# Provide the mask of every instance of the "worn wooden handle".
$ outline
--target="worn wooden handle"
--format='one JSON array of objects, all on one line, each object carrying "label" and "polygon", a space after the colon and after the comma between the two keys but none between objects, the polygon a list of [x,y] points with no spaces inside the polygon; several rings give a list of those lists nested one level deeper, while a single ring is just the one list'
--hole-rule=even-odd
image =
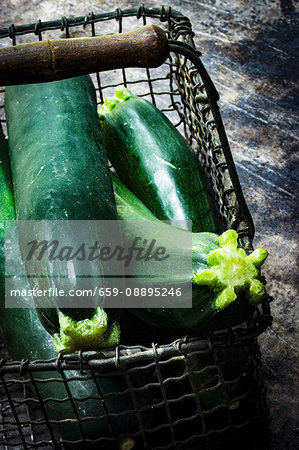
[{"label": "worn wooden handle", "polygon": [[129,67],[157,67],[165,61],[169,52],[167,36],[161,28],[153,25],[148,25],[130,32],[119,34],[95,37],[50,40],[18,45],[0,49],[0,85],[2,86],[52,81],[107,70]]}]

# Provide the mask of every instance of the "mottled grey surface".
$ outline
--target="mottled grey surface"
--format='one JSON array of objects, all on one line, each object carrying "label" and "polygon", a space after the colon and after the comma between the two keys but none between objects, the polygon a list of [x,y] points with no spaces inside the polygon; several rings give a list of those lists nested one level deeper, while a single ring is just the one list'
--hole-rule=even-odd
[{"label": "mottled grey surface", "polygon": [[[182,12],[190,18],[195,32],[195,43],[203,54],[202,58],[221,96],[220,107],[226,130],[245,196],[256,226],[256,236],[254,244],[268,249],[270,254],[263,271],[268,281],[268,291],[274,298],[272,309],[274,324],[259,339],[263,356],[264,369],[272,420],[272,450],[299,449],[298,434],[298,357],[298,336],[296,322],[298,307],[296,300],[296,262],[297,238],[295,221],[296,199],[296,152],[298,137],[297,131],[298,77],[298,63],[296,52],[298,45],[298,13],[295,2],[291,0],[272,1],[268,0],[245,1],[213,0],[198,1],[186,0],[175,0],[168,3],[172,8]],[[86,0],[77,1],[73,0],[0,0],[0,26],[33,22],[38,19],[47,20],[55,18],[83,15],[92,10],[96,13],[139,5],[139,2],[124,1]],[[145,2],[146,6],[161,6],[160,1]]]}]

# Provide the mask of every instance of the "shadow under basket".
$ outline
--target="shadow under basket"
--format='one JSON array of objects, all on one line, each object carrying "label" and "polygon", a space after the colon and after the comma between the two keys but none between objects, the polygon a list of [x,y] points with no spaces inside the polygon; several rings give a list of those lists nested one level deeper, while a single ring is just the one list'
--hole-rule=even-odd
[{"label": "shadow under basket", "polygon": [[[257,340],[271,322],[269,295],[264,300],[247,323],[221,332],[206,333],[197,337],[183,336],[162,337],[160,331],[146,325],[126,312],[122,320],[122,342],[116,349],[99,352],[81,352],[50,360],[28,361],[13,361],[2,346],[0,353],[0,448],[29,449],[33,448],[82,449],[207,449],[241,448],[248,449],[266,449],[268,445],[267,427],[269,420],[262,377],[261,358]],[[90,13],[82,17],[56,20],[0,29],[0,37],[8,45],[17,44],[20,37],[24,43],[39,39],[101,35],[126,31],[148,23],[154,23],[164,28],[168,35],[170,54],[166,62],[156,69],[121,69],[92,75],[100,104],[106,96],[112,95],[116,86],[123,85],[149,100],[162,110],[188,141],[198,156],[208,176],[225,228],[233,228],[238,232],[241,244],[250,251],[254,234],[254,226],[242,193],[217,104],[218,94],[196,51],[193,41],[193,33],[189,19],[168,7],[150,8],[142,7],[99,14]],[[5,130],[5,114],[2,106],[0,116]]]}]

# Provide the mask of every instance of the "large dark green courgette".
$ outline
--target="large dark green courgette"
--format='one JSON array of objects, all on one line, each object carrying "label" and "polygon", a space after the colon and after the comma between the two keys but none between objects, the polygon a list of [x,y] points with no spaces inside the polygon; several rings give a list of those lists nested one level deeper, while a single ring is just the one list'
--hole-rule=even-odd
[{"label": "large dark green courgette", "polygon": [[[135,308],[130,311],[151,325],[158,327],[165,327],[197,332],[221,329],[238,324],[246,320],[261,301],[265,292],[264,286],[260,280],[259,268],[267,256],[267,251],[262,249],[256,249],[253,253],[249,254],[237,244],[237,233],[233,230],[228,230],[219,236],[209,232],[192,233],[192,265],[193,273],[190,273],[189,282],[193,281],[192,290],[192,308]],[[136,237],[139,228],[138,221],[151,220],[158,220],[135,195],[116,177],[112,175],[113,185],[119,219],[129,221],[126,227],[126,233]],[[174,227],[165,223],[160,223],[161,230],[165,228],[165,235],[174,236],[171,252],[175,253],[176,243]],[[174,280],[169,278],[169,286],[174,285]],[[135,269],[138,276],[138,263]],[[190,234],[188,230],[180,232]]]},{"label": "large dark green courgette", "polygon": [[[34,221],[89,220],[115,220],[117,215],[106,154],[98,121],[95,90],[90,77],[86,76],[51,83],[11,86],[6,89],[5,98],[5,107],[9,139],[9,148],[14,186],[17,219]],[[119,328],[115,318],[119,311],[110,310],[109,315],[101,308],[59,309],[58,299],[50,297],[43,299],[43,306],[50,304],[53,308],[39,307],[38,313],[45,327],[53,334],[57,351],[70,352],[83,348],[91,349],[115,345],[119,338]],[[55,260],[52,264],[48,264],[49,278],[31,279],[31,286],[45,290],[53,286],[54,280],[50,273],[60,273],[59,261]],[[55,282],[66,290],[77,287],[70,277],[64,280],[56,278]],[[101,280],[96,278],[90,278],[90,288],[98,286]],[[91,275],[100,275],[100,268],[93,264]]]},{"label": "large dark green courgette", "polygon": [[[100,120],[108,155],[119,177],[125,184],[150,210],[157,218],[173,222],[177,220],[192,221],[192,232],[207,231],[217,233],[224,231],[220,221],[216,204],[211,194],[208,181],[193,151],[186,141],[162,112],[145,99],[135,96],[125,88],[117,88],[113,99],[107,98],[100,112]],[[191,224],[185,223],[184,227],[191,229]]]}]

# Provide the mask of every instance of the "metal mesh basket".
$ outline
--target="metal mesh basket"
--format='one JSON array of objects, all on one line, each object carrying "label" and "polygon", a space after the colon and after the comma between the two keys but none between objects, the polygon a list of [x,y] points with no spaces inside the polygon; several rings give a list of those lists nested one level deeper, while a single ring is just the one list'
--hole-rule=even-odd
[{"label": "metal mesh basket", "polygon": [[[248,323],[222,332],[206,334],[195,338],[177,336],[173,343],[153,329],[125,314],[122,325],[122,344],[112,351],[98,352],[82,352],[48,361],[12,361],[0,347],[0,378],[0,448],[80,448],[123,449],[140,448],[161,449],[184,448],[188,449],[238,447],[242,439],[242,448],[260,448],[268,418],[257,337],[271,322],[268,296]],[[244,246],[251,250],[254,231],[253,224],[241,190],[217,104],[218,94],[205,69],[193,44],[193,32],[188,18],[170,8],[148,8],[142,7],[103,14],[91,13],[83,17],[58,20],[0,29],[0,45],[9,45],[52,37],[73,37],[127,31],[143,24],[154,23],[163,27],[168,33],[170,52],[169,60],[157,69],[125,69],[93,75],[100,104],[120,84],[124,84],[159,107],[185,136],[200,159],[207,173],[226,227],[236,229]],[[5,127],[4,106],[0,110],[0,117]],[[257,439],[253,447],[250,439],[253,435]]]}]

